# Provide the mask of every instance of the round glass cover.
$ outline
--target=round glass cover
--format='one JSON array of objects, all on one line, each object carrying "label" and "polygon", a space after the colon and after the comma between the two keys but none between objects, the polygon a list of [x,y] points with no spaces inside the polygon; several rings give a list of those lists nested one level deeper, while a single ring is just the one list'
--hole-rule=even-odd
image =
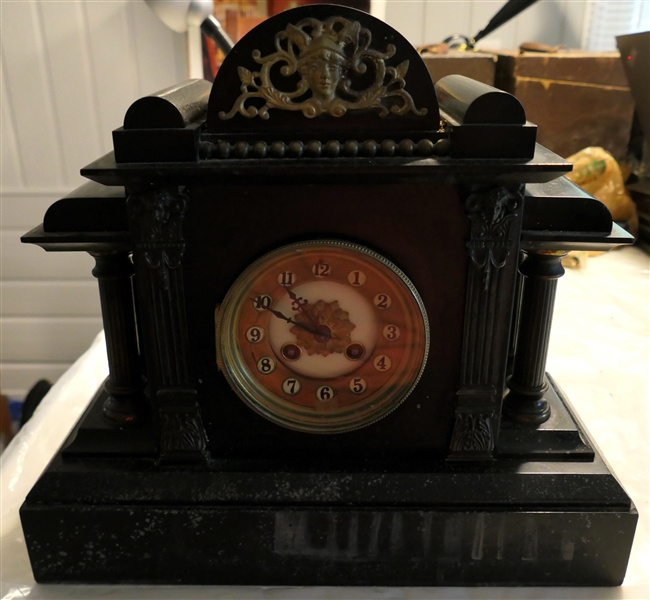
[{"label": "round glass cover", "polygon": [[411,282],[395,265],[380,255],[360,245],[345,242],[320,240],[282,247],[260,258],[239,276],[216,311],[216,339],[218,364],[231,386],[243,401],[264,417],[287,428],[314,433],[334,433],[348,431],[368,425],[394,410],[413,390],[424,370],[429,344],[429,327],[422,300]]}]

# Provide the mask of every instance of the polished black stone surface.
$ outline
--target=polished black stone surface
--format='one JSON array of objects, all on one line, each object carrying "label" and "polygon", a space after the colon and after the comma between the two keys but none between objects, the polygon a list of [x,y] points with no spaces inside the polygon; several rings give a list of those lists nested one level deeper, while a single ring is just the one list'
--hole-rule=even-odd
[{"label": "polished black stone surface", "polygon": [[[42,582],[277,585],[619,585],[623,578],[638,516],[632,503],[575,420],[560,391],[552,385],[549,393],[557,415],[538,431],[541,451],[533,457],[529,447],[518,458],[516,428],[504,427],[503,455],[488,467],[454,468],[441,461],[402,462],[338,461],[335,467],[324,461],[212,460],[204,465],[165,465],[141,449],[130,456],[113,457],[107,425],[100,438],[92,407],[27,498],[20,512],[36,580]],[[124,448],[134,435],[114,426],[114,436]],[[151,434],[143,425],[139,438],[145,441]],[[93,430],[98,442],[92,448]]]}]

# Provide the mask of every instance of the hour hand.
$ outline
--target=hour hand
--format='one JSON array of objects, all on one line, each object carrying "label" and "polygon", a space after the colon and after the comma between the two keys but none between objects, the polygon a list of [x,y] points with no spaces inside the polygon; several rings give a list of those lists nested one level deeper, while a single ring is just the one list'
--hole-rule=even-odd
[{"label": "hour hand", "polygon": [[305,309],[305,306],[309,304],[307,300],[297,296],[292,290],[288,289],[287,288],[287,292],[292,302],[292,306],[294,311],[299,311],[306,315],[311,321],[311,316],[308,310]]},{"label": "hour hand", "polygon": [[296,321],[280,312],[274,309],[268,308],[267,310],[272,313],[276,317],[294,325],[310,333],[314,336],[323,337],[327,339],[333,338],[337,338],[337,336],[333,335],[329,327],[318,325],[317,326],[309,325]]}]

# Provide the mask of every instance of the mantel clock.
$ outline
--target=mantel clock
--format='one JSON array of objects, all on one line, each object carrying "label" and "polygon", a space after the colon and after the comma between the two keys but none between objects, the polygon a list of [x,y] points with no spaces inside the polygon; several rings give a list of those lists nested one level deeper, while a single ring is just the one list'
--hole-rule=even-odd
[{"label": "mantel clock", "polygon": [[368,14],[340,6],[315,5],[282,12],[256,27],[229,52],[215,82],[190,81],[135,101],[113,135],[114,151],[81,170],[92,181],[50,207],[41,224],[22,239],[51,251],[87,251],[95,257],[111,373],[74,431],[27,498],[20,515],[37,581],[292,585],[615,585],[623,579],[637,518],[633,504],[604,463],[545,366],[555,287],[562,272],[560,257],[570,249],[604,249],[631,242],[602,205],[562,177],[571,165],[535,143],[536,129],[515,97],[458,75],[433,84],[419,55],[398,32]]}]

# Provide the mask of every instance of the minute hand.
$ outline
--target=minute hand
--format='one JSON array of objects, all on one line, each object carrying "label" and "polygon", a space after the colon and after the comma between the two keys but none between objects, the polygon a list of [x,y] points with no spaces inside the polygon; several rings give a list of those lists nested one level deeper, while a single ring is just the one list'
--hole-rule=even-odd
[{"label": "minute hand", "polygon": [[[270,312],[275,316],[302,329],[315,336],[323,336],[324,332],[316,327],[298,322],[286,316],[282,313],[274,309],[268,308],[269,312]],[[333,338],[338,340],[338,336],[332,334],[328,327],[326,328],[327,332],[327,339]]]},{"label": "minute hand", "polygon": [[300,328],[305,330],[314,335],[318,333],[314,328],[298,322],[289,317],[285,316],[284,314],[279,311],[269,308],[267,310],[277,317]]}]

